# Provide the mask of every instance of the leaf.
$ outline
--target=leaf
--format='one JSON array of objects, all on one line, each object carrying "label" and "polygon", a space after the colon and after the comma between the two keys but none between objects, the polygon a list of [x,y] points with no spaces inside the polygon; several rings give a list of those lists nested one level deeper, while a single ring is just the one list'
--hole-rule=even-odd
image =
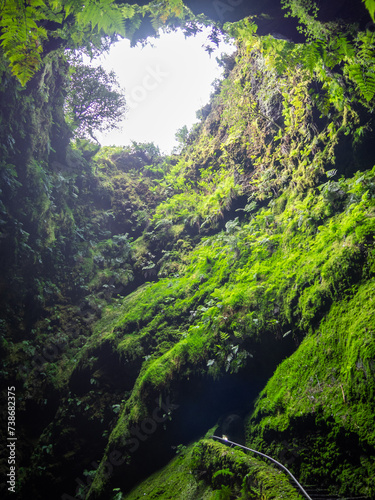
[{"label": "leaf", "polygon": [[360,64],[353,64],[355,65],[350,65],[348,69],[350,78],[355,82],[359,90],[365,99],[369,101],[374,97],[375,93],[375,74],[371,71],[366,71],[365,67]]},{"label": "leaf", "polygon": [[372,19],[375,23],[375,0],[363,0],[363,1],[365,4],[365,6],[369,12]]},{"label": "leaf", "polygon": [[323,45],[323,41],[319,40],[307,44],[305,50],[304,59],[305,65],[312,75],[318,63],[322,64],[325,54],[325,50]]},{"label": "leaf", "polygon": [[0,26],[2,33],[0,38],[4,52],[11,64],[13,74],[23,86],[39,68],[41,63],[42,42],[47,36],[45,28],[37,25],[36,21],[40,20],[42,16],[38,12],[35,16],[31,6],[23,10],[15,8],[18,7],[9,1],[1,11]]},{"label": "leaf", "polygon": [[125,19],[130,19],[135,16],[136,11],[134,6],[132,5],[125,5],[121,7],[121,10],[122,14]]},{"label": "leaf", "polygon": [[340,56],[344,59],[349,60],[353,60],[355,56],[355,50],[353,46],[348,40],[346,37],[339,37],[337,41],[337,49],[339,53]]},{"label": "leaf", "polygon": [[85,27],[91,24],[93,31],[96,27],[98,31],[102,30],[108,34],[115,25],[122,22],[121,10],[113,3],[113,0],[102,0],[99,4],[94,1],[88,0],[85,4],[82,11],[77,13],[76,18],[79,24],[83,27]]},{"label": "leaf", "polygon": [[34,8],[36,7],[40,7],[47,8],[46,4],[42,1],[44,0],[28,0],[28,4],[29,6]]}]

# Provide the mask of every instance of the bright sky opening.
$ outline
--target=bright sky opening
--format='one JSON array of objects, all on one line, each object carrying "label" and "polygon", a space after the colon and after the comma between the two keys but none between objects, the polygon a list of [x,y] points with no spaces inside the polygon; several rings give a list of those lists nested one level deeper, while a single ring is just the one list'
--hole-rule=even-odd
[{"label": "bright sky opening", "polygon": [[107,71],[114,70],[121,86],[125,91],[128,110],[119,128],[104,134],[98,134],[98,139],[103,146],[123,146],[130,145],[131,141],[142,142],[154,142],[165,153],[170,153],[177,144],[175,137],[176,131],[185,125],[190,129],[193,123],[197,122],[196,113],[201,107],[208,103],[214,79],[221,77],[223,71],[215,60],[223,53],[234,53],[234,45],[222,43],[211,55],[202,47],[207,40],[208,30],[187,38],[179,31],[170,33],[162,33],[158,39],[152,40],[152,45],[130,47],[129,40],[123,40],[114,44],[106,56],[98,61]]}]

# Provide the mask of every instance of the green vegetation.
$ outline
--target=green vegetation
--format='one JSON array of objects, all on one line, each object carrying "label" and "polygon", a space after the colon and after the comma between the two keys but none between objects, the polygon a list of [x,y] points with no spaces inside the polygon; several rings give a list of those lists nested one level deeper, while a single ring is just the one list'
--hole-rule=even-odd
[{"label": "green vegetation", "polygon": [[264,500],[278,498],[298,499],[302,498],[290,484],[282,473],[256,459],[248,457],[236,449],[231,449],[209,440],[201,440],[195,445],[190,447],[181,455],[177,457],[166,467],[145,481],[131,492],[121,498],[128,500],[135,500],[145,497],[150,498],[203,499],[217,500],[230,499],[235,494],[236,498],[247,499],[263,498]]},{"label": "green vegetation", "polygon": [[[96,124],[83,121],[77,106],[78,82],[70,79],[64,48],[99,51],[118,35],[139,37],[140,20],[148,15],[155,28],[164,23],[195,31],[197,19],[178,1],[148,3],[143,6],[110,2],[33,2],[2,5],[1,113],[0,131],[1,327],[2,376],[17,383],[24,446],[20,450],[19,497],[45,498],[73,493],[79,477],[77,498],[138,498],[146,493],[151,498],[299,498],[284,476],[266,464],[207,439],[197,440],[230,408],[228,400],[240,384],[247,386],[239,400],[246,423],[246,443],[284,461],[303,482],[324,485],[341,494],[371,497],[375,495],[374,376],[374,256],[375,169],[372,148],[375,55],[374,34],[351,23],[321,22],[313,2],[287,1],[283,3],[298,20],[306,42],[297,44],[270,35],[258,37],[256,25],[248,18],[224,27],[239,47],[235,56],[222,61],[225,75],[191,131],[181,128],[179,152],[165,158],[154,144],[134,144],[125,148],[101,148],[83,136],[71,141],[76,125],[92,135]],[[142,463],[155,449],[161,470],[131,491],[136,479],[142,480]],[[180,453],[168,466],[171,445]],[[73,73],[81,81],[86,67]],[[118,114],[108,111],[109,125]],[[39,417],[29,423],[30,410]],[[297,450],[290,461],[286,450]]]},{"label": "green vegetation", "polygon": [[1,19],[0,26],[2,30],[1,40],[3,50],[12,69],[13,74],[18,78],[22,85],[26,84],[43,63],[43,47],[49,52],[50,47],[66,47],[77,49],[85,48],[90,53],[96,50],[103,50],[110,40],[120,36],[132,38],[135,32],[140,26],[145,16],[150,16],[155,32],[160,27],[171,17],[182,18],[186,13],[182,0],[168,0],[162,4],[152,1],[142,6],[117,3],[112,0],[101,0],[99,4],[94,0],[85,1],[81,0],[31,0],[27,2],[19,0],[12,2],[4,2],[1,8]]},{"label": "green vegetation", "polygon": [[95,140],[94,131],[101,131],[116,128],[125,113],[125,98],[121,93],[115,74],[111,71],[108,75],[102,67],[93,68],[89,66],[79,64],[71,67],[71,77],[65,105],[65,110],[67,117],[67,121],[70,121],[75,132],[79,136],[89,136]]},{"label": "green vegetation", "polygon": [[[374,345],[373,341],[374,319],[373,295],[375,283],[373,277],[333,305],[317,329],[306,337],[297,351],[280,365],[260,396],[254,414],[249,423],[249,438],[266,448],[267,437],[274,431],[289,440],[293,435],[294,444],[302,450],[297,469],[302,481],[309,484],[327,482],[328,475],[333,474],[329,481],[341,485],[341,494],[356,493],[373,497],[375,488],[371,479],[374,475],[373,449],[374,443],[374,432],[371,419],[374,411],[373,397]],[[305,437],[302,425],[309,425],[309,433]],[[351,464],[354,456],[358,459],[357,465]]]}]

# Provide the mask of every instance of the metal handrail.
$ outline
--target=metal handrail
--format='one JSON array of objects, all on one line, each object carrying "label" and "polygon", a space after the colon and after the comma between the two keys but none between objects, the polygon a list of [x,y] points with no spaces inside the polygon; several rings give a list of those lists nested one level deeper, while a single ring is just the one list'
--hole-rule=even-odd
[{"label": "metal handrail", "polygon": [[221,438],[217,436],[211,436],[212,439],[216,440],[228,445],[229,444],[249,451],[253,453],[263,457],[269,460],[275,464],[288,474],[308,500],[313,500],[304,489],[302,486],[289,470],[282,464],[273,458],[263,453],[231,441],[227,439]]}]

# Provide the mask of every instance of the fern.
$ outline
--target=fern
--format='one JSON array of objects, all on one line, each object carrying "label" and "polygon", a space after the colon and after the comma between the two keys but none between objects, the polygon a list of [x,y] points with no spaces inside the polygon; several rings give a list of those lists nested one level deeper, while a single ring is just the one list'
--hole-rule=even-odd
[{"label": "fern", "polygon": [[132,40],[134,33],[138,30],[141,25],[143,16],[140,12],[136,12],[133,17],[129,19],[124,16],[125,17],[124,22],[125,35],[128,39]]},{"label": "fern", "polygon": [[354,81],[363,97],[369,102],[373,98],[375,94],[375,74],[370,71],[366,71],[365,67],[360,64],[352,64],[348,69],[350,78]]},{"label": "fern", "polygon": [[85,27],[91,24],[91,29],[94,30],[102,31],[106,34],[111,34],[115,32],[121,35],[124,34],[123,16],[119,7],[115,4],[113,0],[101,0],[100,5],[94,0],[86,2],[81,11],[77,13],[76,18],[78,25]]},{"label": "fern", "polygon": [[[1,15],[0,26],[2,33],[0,39],[6,56],[11,64],[13,73],[19,80],[23,86],[35,72],[39,69],[41,62],[42,44],[42,40],[48,37],[45,29],[37,24],[41,16],[33,16],[33,7],[30,6],[21,8],[17,3],[7,2],[1,10]],[[45,5],[41,0],[33,0],[30,4]]]},{"label": "fern", "polygon": [[338,54],[343,60],[349,61],[354,59],[355,55],[355,50],[353,46],[348,40],[346,37],[343,36],[337,39],[336,45]]},{"label": "fern", "polygon": [[[177,17],[182,19],[187,11],[182,0],[175,0],[153,1],[148,4],[141,6],[134,4],[117,5],[116,0],[26,0],[8,0],[1,3],[0,12],[0,42],[14,74],[24,86],[42,64],[43,42],[50,37],[60,38],[69,42],[70,47],[101,47],[103,34],[109,36],[116,34],[130,37],[139,27],[144,16],[149,15],[156,30],[168,20]],[[51,24],[50,20],[61,25],[48,32],[42,27]]]},{"label": "fern", "polygon": [[83,0],[68,0],[62,3],[61,0],[54,0],[54,7],[55,9],[59,9],[63,8],[65,12],[65,17],[66,19],[69,15],[74,14],[79,11],[82,7],[83,2],[81,1]]},{"label": "fern", "polygon": [[130,19],[134,17],[136,13],[136,11],[135,6],[126,4],[128,5],[123,5],[121,8],[122,16],[123,14],[124,19]]},{"label": "fern", "polygon": [[306,45],[305,49],[304,58],[305,67],[309,70],[312,75],[316,67],[319,62],[321,64],[324,54],[324,49],[322,41],[318,40],[319,41],[312,42]]},{"label": "fern", "polygon": [[149,15],[150,13],[152,27],[156,31],[165,24],[167,20],[174,17],[181,18],[184,16],[184,5],[182,0],[165,0],[162,2],[156,1],[152,2],[147,6]]},{"label": "fern", "polygon": [[221,343],[225,344],[228,340],[230,337],[228,333],[224,332],[220,332],[220,339]]},{"label": "fern", "polygon": [[373,21],[375,22],[375,0],[363,0],[367,9],[368,10]]}]

